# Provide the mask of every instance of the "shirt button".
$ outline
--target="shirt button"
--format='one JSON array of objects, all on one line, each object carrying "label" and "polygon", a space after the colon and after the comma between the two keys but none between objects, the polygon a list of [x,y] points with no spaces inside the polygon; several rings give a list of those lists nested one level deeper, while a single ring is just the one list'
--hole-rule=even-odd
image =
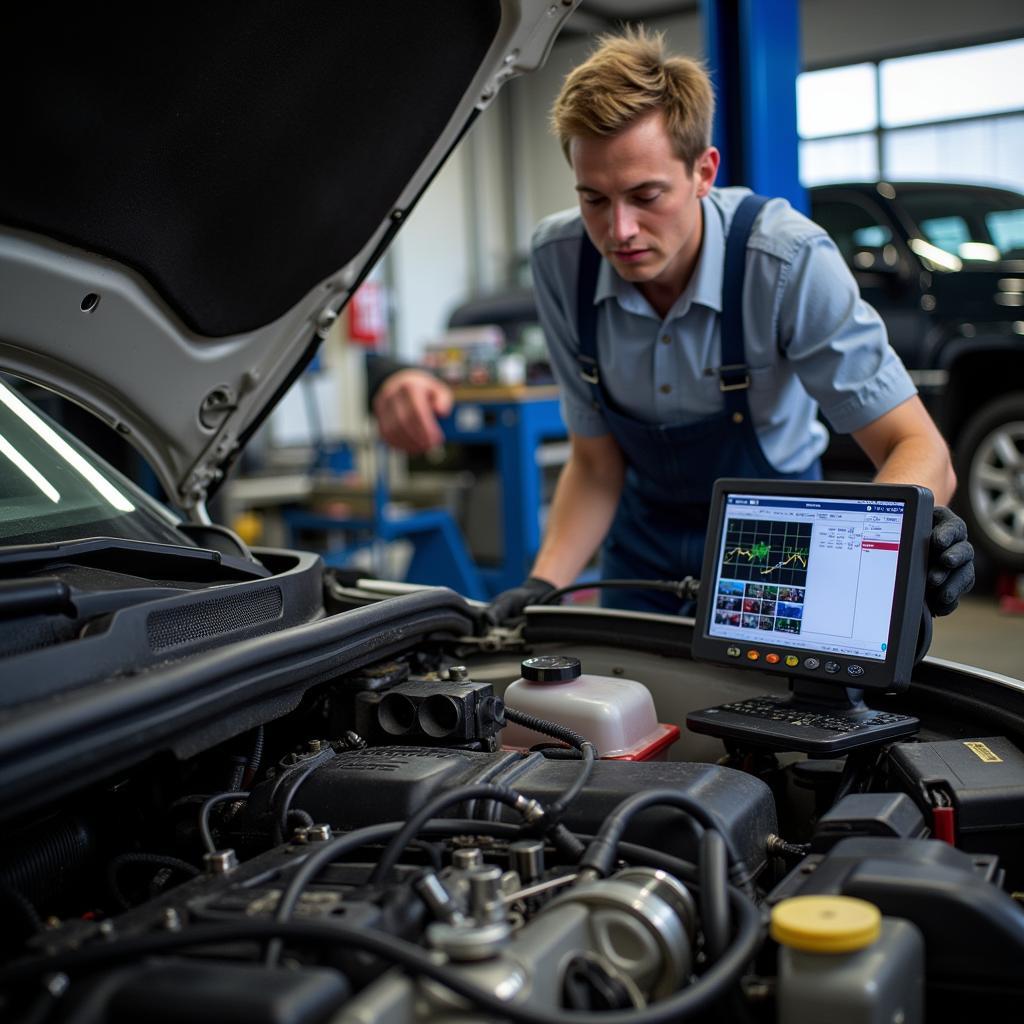
[{"label": "shirt button", "polygon": [[671,336],[667,335],[662,335],[660,339],[661,343],[666,345],[671,343]]},{"label": "shirt button", "polygon": [[671,392],[671,385],[667,384],[662,384],[659,389],[663,394],[667,394]]}]

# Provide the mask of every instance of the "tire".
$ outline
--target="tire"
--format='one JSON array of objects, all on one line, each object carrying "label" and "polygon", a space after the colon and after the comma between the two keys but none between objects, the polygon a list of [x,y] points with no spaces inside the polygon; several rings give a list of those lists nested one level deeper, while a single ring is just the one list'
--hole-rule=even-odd
[{"label": "tire", "polygon": [[969,420],[956,442],[955,453],[960,508],[967,525],[972,543],[986,553],[1000,570],[1024,572],[1024,392],[1016,392],[1001,397],[987,404]]}]

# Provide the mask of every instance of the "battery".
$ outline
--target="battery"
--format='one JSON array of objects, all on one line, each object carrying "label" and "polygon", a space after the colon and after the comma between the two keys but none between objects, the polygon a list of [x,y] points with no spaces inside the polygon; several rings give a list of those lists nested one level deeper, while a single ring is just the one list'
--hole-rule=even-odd
[{"label": "battery", "polygon": [[936,838],[946,839],[964,851],[999,855],[1002,867],[1008,871],[1007,881],[1016,889],[1024,883],[1024,870],[1017,867],[1024,831],[1024,755],[1007,737],[997,736],[933,742],[895,744],[890,750],[889,760],[894,788],[901,789],[919,805]]}]

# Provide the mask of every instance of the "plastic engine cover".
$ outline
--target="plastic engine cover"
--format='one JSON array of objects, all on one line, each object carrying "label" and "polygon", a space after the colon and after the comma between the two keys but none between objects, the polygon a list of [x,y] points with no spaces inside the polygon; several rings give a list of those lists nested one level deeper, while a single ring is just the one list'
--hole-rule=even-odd
[{"label": "plastic engine cover", "polygon": [[[405,821],[435,795],[486,777],[494,783],[511,786],[526,796],[548,803],[564,792],[581,769],[578,761],[550,760],[537,753],[524,755],[517,752],[485,753],[436,748],[388,746],[341,753],[313,772],[295,795],[293,806],[302,808],[317,821],[346,829],[389,821]],[[564,820],[571,830],[593,834],[618,804],[636,793],[662,787],[686,793],[713,816],[751,870],[758,871],[766,861],[765,840],[777,830],[775,803],[769,787],[752,776],[724,767],[702,763],[597,761],[586,788],[569,808]],[[672,807],[653,807],[637,814],[624,838],[691,861],[696,860],[698,830],[688,825],[684,813]],[[501,819],[517,822],[516,813],[498,804]],[[453,817],[465,817],[465,808],[456,806],[447,813]]]}]

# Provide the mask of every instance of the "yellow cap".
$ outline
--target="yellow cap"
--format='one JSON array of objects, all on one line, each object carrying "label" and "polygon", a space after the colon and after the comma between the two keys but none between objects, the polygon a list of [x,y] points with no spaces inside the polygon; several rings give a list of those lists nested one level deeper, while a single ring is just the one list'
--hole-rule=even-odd
[{"label": "yellow cap", "polygon": [[857,951],[870,945],[878,938],[881,928],[881,914],[876,906],[864,900],[842,896],[800,896],[781,901],[772,910],[770,931],[772,938],[784,946],[803,951],[823,953],[841,953]]}]

